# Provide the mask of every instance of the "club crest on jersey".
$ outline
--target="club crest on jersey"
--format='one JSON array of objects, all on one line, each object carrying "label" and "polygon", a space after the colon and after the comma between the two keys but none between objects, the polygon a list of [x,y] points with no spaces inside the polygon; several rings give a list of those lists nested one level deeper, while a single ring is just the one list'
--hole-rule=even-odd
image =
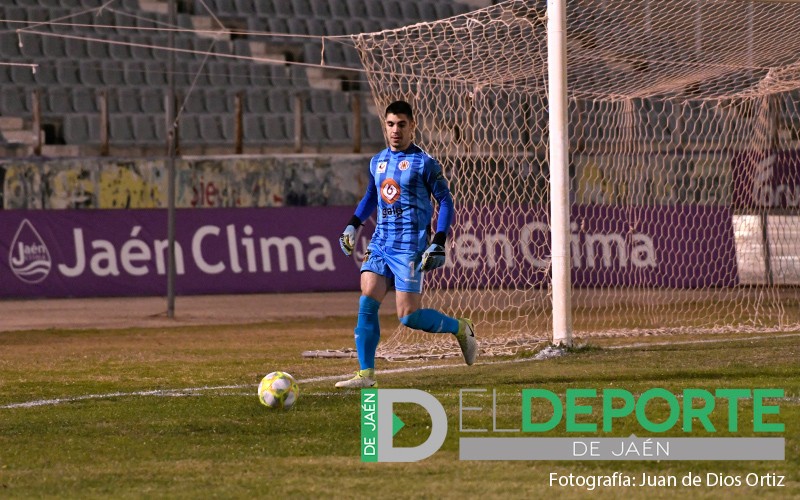
[{"label": "club crest on jersey", "polygon": [[386,161],[382,161],[377,164],[376,173],[383,173],[385,172],[387,167],[387,163]]},{"label": "club crest on jersey", "polygon": [[401,192],[400,187],[394,179],[388,178],[382,182],[380,192],[381,192],[381,196],[386,203],[392,204],[398,200],[400,196]]},{"label": "club crest on jersey", "polygon": [[410,165],[409,161],[405,160],[404,160],[399,163],[398,168],[400,171],[404,171],[408,169]]}]

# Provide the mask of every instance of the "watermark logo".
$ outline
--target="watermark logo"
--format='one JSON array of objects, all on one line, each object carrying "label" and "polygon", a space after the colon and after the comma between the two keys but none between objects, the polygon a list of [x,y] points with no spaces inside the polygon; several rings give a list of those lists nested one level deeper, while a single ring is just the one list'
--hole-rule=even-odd
[{"label": "watermark logo", "polygon": [[52,261],[49,250],[38,232],[28,219],[23,219],[12,241],[9,253],[9,266],[13,273],[23,282],[33,284],[43,281],[49,274],[52,267]]},{"label": "watermark logo", "polygon": [[[569,388],[562,396],[546,389],[528,388],[520,391],[519,428],[497,428],[497,393],[492,389],[490,404],[486,389],[460,389],[458,414],[460,433],[483,433],[483,437],[459,436],[459,459],[464,460],[785,460],[785,440],[781,437],[712,437],[715,432],[782,433],[785,427],[779,420],[781,407],[769,400],[783,399],[784,390],[775,388],[737,389],[686,389],[677,394],[662,388],[651,388],[637,396],[624,389]],[[361,393],[361,459],[365,462],[411,462],[428,458],[441,447],[447,435],[448,420],[443,405],[431,394],[415,389],[363,389]],[[424,443],[413,447],[394,446],[394,437],[405,424],[394,414],[394,404],[409,403],[422,407],[431,418],[430,434]],[[654,434],[654,437],[599,437],[597,433],[610,433],[621,426],[631,428],[631,418],[635,418],[635,429]],[[567,435],[577,433],[590,434],[582,437],[539,437],[535,435],[552,431],[563,424]],[[467,422],[478,413],[491,418],[492,428],[476,427]],[[744,401],[752,401],[752,418],[740,411]],[[726,423],[723,430],[712,422],[711,414]],[[524,434],[520,437],[508,436],[510,432]],[[679,435],[665,437],[658,434],[668,433]]]},{"label": "watermark logo", "polygon": [[[361,396],[361,458],[363,462],[412,462],[424,459],[436,452],[444,442],[447,432],[447,417],[444,409],[437,399],[428,393],[413,389],[362,389]],[[423,444],[412,447],[395,447],[393,441],[395,436],[405,424],[393,411],[394,403],[412,403],[423,407],[432,418],[431,433]]]}]

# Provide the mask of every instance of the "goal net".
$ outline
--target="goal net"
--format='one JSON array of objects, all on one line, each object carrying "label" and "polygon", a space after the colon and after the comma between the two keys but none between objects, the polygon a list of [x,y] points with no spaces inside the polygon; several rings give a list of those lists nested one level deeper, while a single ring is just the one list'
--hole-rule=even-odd
[{"label": "goal net", "polygon": [[[800,329],[800,212],[800,91],[800,3],[723,0],[576,0],[567,3],[567,40],[571,219],[572,311],[575,337],[726,332],[773,332]],[[447,267],[426,276],[425,306],[474,319],[483,354],[506,354],[549,341],[552,332],[550,266],[546,4],[541,1],[512,0],[453,18],[353,36],[379,111],[396,98],[408,100],[415,108],[418,125],[416,142],[442,163],[456,202],[456,221],[448,242]],[[449,355],[455,342],[401,328],[382,343],[379,355],[389,358]]]}]

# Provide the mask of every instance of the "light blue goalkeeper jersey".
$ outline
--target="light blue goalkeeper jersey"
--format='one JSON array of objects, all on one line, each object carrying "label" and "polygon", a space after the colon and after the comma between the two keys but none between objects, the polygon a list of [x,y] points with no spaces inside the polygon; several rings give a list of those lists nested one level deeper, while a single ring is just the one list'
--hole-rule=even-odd
[{"label": "light blue goalkeeper jersey", "polygon": [[384,248],[405,253],[421,252],[427,248],[433,211],[432,196],[439,204],[436,231],[448,233],[453,217],[453,203],[447,180],[443,176],[441,165],[415,144],[411,144],[405,151],[396,151],[386,148],[371,159],[370,164],[371,181],[363,198],[356,209],[355,215],[362,221],[366,221],[377,207],[377,224],[371,242]]}]

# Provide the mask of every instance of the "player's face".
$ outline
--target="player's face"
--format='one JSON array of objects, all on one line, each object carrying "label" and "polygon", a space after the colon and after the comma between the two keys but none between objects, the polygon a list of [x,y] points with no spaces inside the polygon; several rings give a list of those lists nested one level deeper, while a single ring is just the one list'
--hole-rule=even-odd
[{"label": "player's face", "polygon": [[394,151],[401,151],[407,149],[411,143],[413,138],[415,124],[406,114],[398,114],[388,113],[385,118],[385,122],[386,134],[389,140],[389,146]]}]

